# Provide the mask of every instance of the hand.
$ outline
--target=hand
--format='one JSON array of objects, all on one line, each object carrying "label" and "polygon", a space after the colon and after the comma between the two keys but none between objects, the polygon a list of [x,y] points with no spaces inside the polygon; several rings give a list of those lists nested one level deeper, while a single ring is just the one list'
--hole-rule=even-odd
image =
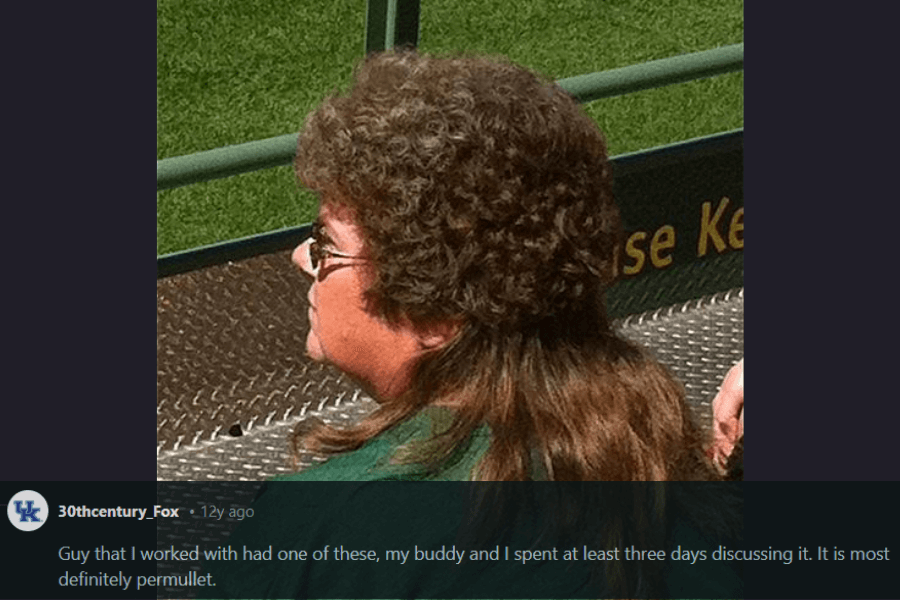
[{"label": "hand", "polygon": [[735,445],[739,439],[743,437],[744,377],[744,362],[742,358],[729,372],[712,404],[713,412],[713,442],[708,452],[709,456],[719,468],[723,468]]}]

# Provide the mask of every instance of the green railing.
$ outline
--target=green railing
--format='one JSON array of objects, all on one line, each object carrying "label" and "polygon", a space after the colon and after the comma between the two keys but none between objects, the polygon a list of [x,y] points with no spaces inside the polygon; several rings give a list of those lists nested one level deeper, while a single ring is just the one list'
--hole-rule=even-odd
[{"label": "green railing", "polygon": [[[662,59],[616,69],[557,80],[558,84],[582,102],[586,102],[721,74],[741,70],[743,66],[743,43],[715,49]],[[294,133],[157,161],[157,191],[268,168],[290,164],[295,154],[298,134]]]},{"label": "green railing", "polygon": [[[582,103],[727,73],[743,69],[743,43],[667,58],[610,70],[561,79],[556,82]],[[157,191],[289,164],[295,155],[298,133],[292,133],[157,161]],[[157,261],[159,277],[214,264],[223,260],[236,260],[258,254],[286,248],[308,235],[308,225],[288,228],[160,256]],[[397,47],[418,45],[420,0],[367,0],[365,53],[374,52]],[[729,133],[710,140],[713,145],[724,143],[733,145],[738,139]],[[626,160],[621,162],[617,177],[627,170]],[[697,148],[709,146],[707,142],[700,143]]]}]

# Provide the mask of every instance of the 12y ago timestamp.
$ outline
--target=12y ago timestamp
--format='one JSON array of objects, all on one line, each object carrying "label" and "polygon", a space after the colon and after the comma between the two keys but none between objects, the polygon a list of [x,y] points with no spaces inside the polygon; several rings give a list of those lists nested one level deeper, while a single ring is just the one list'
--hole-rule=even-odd
[{"label": "12y ago timestamp", "polygon": [[240,521],[246,518],[252,518],[254,515],[254,510],[251,508],[232,508],[228,509],[226,514],[226,508],[218,508],[214,505],[203,505],[201,509],[202,516],[206,518],[214,518],[217,520],[221,520],[223,516]]}]

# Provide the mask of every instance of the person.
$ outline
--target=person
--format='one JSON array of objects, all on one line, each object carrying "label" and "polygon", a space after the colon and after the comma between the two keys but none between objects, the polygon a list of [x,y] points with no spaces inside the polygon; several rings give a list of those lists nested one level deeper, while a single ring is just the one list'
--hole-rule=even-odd
[{"label": "person", "polygon": [[[293,251],[292,260],[310,281],[306,353],[353,376],[380,403],[375,412],[352,428],[303,423],[294,436],[295,451],[324,451],[331,456],[324,464],[267,482],[254,503],[255,516],[237,525],[229,547],[267,549],[293,559],[209,563],[217,585],[205,593],[244,597],[469,597],[477,589],[481,597],[658,597],[662,589],[691,590],[692,597],[740,597],[740,581],[723,561],[707,561],[702,570],[683,561],[663,562],[615,560],[539,560],[526,565],[490,557],[490,552],[549,544],[549,530],[599,548],[668,548],[671,541],[696,549],[710,536],[691,533],[726,520],[739,530],[739,503],[703,496],[708,488],[668,489],[654,482],[719,480],[678,381],[644,350],[616,334],[605,311],[604,293],[618,278],[623,234],[604,137],[574,99],[551,81],[503,58],[434,56],[402,51],[368,56],[357,69],[350,91],[327,99],[305,120],[294,165],[298,180],[320,196],[320,211],[309,238]],[[463,556],[447,570],[417,552],[461,548],[457,523],[480,523],[469,528],[483,543],[485,562]],[[349,566],[339,559],[339,551],[370,549],[375,560],[358,553]],[[404,547],[417,554],[403,565],[386,557]],[[637,486],[582,486],[589,481],[638,482]],[[557,486],[521,486],[510,481],[561,481]],[[730,520],[712,516],[726,504]],[[438,485],[417,483],[437,480],[462,483]]]},{"label": "person", "polygon": [[728,471],[729,459],[735,459],[736,447],[742,443],[744,431],[744,361],[742,359],[730,369],[720,389],[712,403],[713,413],[713,439],[708,452],[709,456],[720,471],[724,473]]},{"label": "person", "polygon": [[438,58],[408,51],[369,56],[360,66],[349,94],[332,96],[306,119],[294,164],[299,181],[320,195],[320,212],[311,237],[293,252],[293,261],[311,279],[307,353],[315,360],[327,361],[358,380],[381,405],[358,426],[344,430],[322,426],[297,432],[295,447],[344,455],[296,478],[377,478],[405,466],[404,477],[494,480],[704,480],[718,477],[704,451],[704,437],[692,418],[681,387],[647,352],[613,332],[603,304],[604,291],[618,279],[623,228],[612,192],[612,174],[603,135],[574,99],[551,81],[501,58],[469,57]]}]

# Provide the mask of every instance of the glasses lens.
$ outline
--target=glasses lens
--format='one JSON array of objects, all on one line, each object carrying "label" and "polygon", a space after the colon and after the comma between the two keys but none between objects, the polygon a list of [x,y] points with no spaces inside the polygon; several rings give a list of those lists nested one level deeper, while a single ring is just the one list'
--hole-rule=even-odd
[{"label": "glasses lens", "polygon": [[313,270],[317,269],[320,258],[319,253],[319,248],[318,244],[315,239],[316,238],[311,238],[308,245],[308,254],[311,266]]},{"label": "glasses lens", "polygon": [[311,240],[309,244],[309,256],[311,265],[313,269],[317,269],[320,261],[322,257],[321,254],[320,240],[321,234],[321,222],[317,219],[312,223],[311,236]]}]

